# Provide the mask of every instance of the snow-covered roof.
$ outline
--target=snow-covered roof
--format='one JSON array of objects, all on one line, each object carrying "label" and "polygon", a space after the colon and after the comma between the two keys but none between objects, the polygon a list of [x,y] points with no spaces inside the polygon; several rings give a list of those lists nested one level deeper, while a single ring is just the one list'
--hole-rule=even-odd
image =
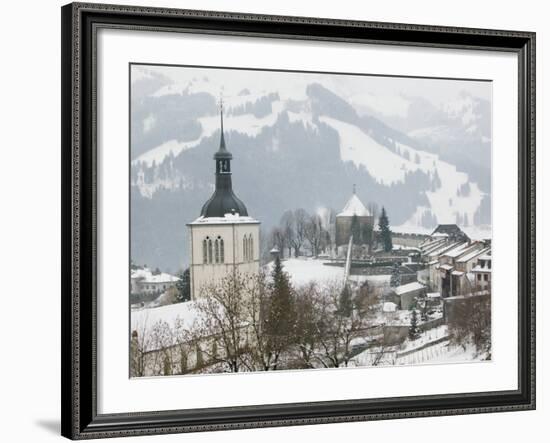
[{"label": "snow-covered roof", "polygon": [[448,271],[452,270],[454,267],[452,265],[444,264],[442,265],[440,265],[440,269],[442,269]]},{"label": "snow-covered roof", "polygon": [[443,255],[448,257],[455,258],[466,252],[470,245],[466,242],[460,244],[454,248],[444,253]]},{"label": "snow-covered roof", "polygon": [[170,283],[175,282],[179,280],[179,278],[170,274],[162,272],[158,274],[154,274],[149,268],[139,268],[131,271],[131,279],[139,279],[146,283]]},{"label": "snow-covered roof", "polygon": [[492,258],[492,256],[488,254],[485,254],[481,256],[478,258],[481,260],[491,260]]},{"label": "snow-covered roof", "polygon": [[455,270],[456,271],[452,271],[452,275],[456,276],[460,276],[464,275],[464,272]]},{"label": "snow-covered roof", "polygon": [[397,306],[395,303],[391,302],[385,302],[383,305],[383,311],[386,312],[395,312],[397,307]]},{"label": "snow-covered roof", "polygon": [[407,284],[399,286],[394,289],[394,291],[397,295],[401,295],[409,292],[417,290],[424,289],[425,287],[424,285],[418,282],[412,282]]},{"label": "snow-covered roof", "polygon": [[440,298],[441,296],[440,292],[429,292],[431,293],[427,293],[426,296],[428,298]]},{"label": "snow-covered roof", "polygon": [[350,217],[355,215],[358,216],[369,216],[371,215],[367,209],[360,200],[355,193],[354,193],[348,201],[342,211],[336,217]]},{"label": "snow-covered roof", "polygon": [[469,252],[462,256],[457,260],[457,262],[464,263],[476,258],[477,257],[485,253],[491,249],[489,248],[485,248],[487,249],[473,249],[475,250]]},{"label": "snow-covered roof", "polygon": [[229,213],[225,213],[224,217],[207,217],[201,216],[188,225],[196,225],[217,224],[215,225],[224,224],[241,224],[245,223],[254,224],[259,224],[260,222],[252,217],[246,216],[241,216],[237,213],[233,214]]},{"label": "snow-covered roof", "polygon": [[432,256],[439,256],[448,251],[456,247],[459,243],[448,243],[446,242],[434,249],[427,253],[425,253],[425,255]]}]

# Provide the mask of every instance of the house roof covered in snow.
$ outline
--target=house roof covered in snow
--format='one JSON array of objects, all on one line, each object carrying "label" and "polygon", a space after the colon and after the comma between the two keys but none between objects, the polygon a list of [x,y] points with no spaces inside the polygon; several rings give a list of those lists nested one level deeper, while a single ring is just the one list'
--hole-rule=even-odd
[{"label": "house roof covered in snow", "polygon": [[341,212],[336,217],[351,217],[355,215],[358,216],[369,216],[371,215],[367,209],[360,200],[354,192],[353,194],[346,204]]},{"label": "house roof covered in snow", "polygon": [[481,248],[483,249],[474,249],[470,251],[458,258],[457,262],[464,263],[474,259],[490,250],[490,248],[484,248],[486,249]]},{"label": "house roof covered in snow", "polygon": [[400,295],[413,291],[424,289],[425,287],[424,285],[418,282],[412,282],[407,284],[399,286],[394,289],[394,292],[398,295]]},{"label": "house roof covered in snow", "polygon": [[455,258],[458,257],[468,251],[470,245],[466,242],[460,244],[454,248],[445,252],[443,255],[451,258]]},{"label": "house roof covered in snow", "polygon": [[175,282],[179,280],[179,278],[170,274],[162,272],[160,273],[154,273],[148,268],[139,268],[131,271],[131,278],[143,281],[145,283],[170,283]]}]

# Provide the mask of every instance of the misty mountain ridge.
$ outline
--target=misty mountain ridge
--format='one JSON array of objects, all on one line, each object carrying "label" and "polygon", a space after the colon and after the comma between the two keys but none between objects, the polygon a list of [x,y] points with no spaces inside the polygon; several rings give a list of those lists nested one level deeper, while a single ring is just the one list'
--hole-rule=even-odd
[{"label": "misty mountain ridge", "polygon": [[[294,84],[282,91],[268,90],[269,85],[233,85],[233,90],[224,89],[225,103],[224,122],[226,143],[233,156],[233,186],[236,193],[245,203],[250,214],[261,221],[263,236],[277,223],[285,209],[303,208],[312,213],[328,208],[339,211],[348,199],[354,183],[363,203],[374,202],[387,208],[393,230],[428,231],[437,223],[456,223],[481,229],[490,226],[490,161],[471,160],[467,151],[453,148],[453,140],[467,140],[472,151],[476,142],[490,156],[490,139],[483,122],[487,114],[490,122],[490,107],[479,99],[465,94],[453,105],[432,109],[429,117],[415,126],[405,127],[398,119],[407,119],[398,113],[392,117],[368,112],[330,82],[320,76],[313,81]],[[175,85],[156,74],[134,81],[132,88],[132,157],[131,180],[132,215],[132,258],[137,262],[175,270],[187,264],[187,236],[185,224],[198,217],[202,204],[212,195],[214,181],[214,164],[212,156],[219,146],[220,120],[217,103],[220,86],[206,77]],[[461,131],[470,135],[462,137]]]}]

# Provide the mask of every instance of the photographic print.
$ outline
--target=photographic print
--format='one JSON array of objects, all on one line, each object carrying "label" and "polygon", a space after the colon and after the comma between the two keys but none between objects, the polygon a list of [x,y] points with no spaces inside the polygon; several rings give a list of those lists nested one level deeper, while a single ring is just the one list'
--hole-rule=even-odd
[{"label": "photographic print", "polygon": [[429,78],[164,65],[131,64],[129,69],[130,107],[130,258],[129,329],[130,377],[457,363],[491,361],[491,236],[492,82],[480,79]]}]

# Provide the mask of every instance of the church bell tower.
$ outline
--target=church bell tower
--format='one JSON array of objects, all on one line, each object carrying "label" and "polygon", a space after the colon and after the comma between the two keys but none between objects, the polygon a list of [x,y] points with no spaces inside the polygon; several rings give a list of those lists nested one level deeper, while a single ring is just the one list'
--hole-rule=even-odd
[{"label": "church bell tower", "polygon": [[216,285],[221,279],[237,272],[244,274],[259,274],[259,234],[260,222],[249,216],[246,206],[235,194],[232,187],[232,181],[231,162],[234,156],[227,150],[224,133],[223,104],[220,100],[220,142],[219,147],[213,158],[215,162],[215,188],[213,194],[203,205],[199,217],[188,225],[190,238],[190,266],[191,294],[192,300],[197,300]]}]

